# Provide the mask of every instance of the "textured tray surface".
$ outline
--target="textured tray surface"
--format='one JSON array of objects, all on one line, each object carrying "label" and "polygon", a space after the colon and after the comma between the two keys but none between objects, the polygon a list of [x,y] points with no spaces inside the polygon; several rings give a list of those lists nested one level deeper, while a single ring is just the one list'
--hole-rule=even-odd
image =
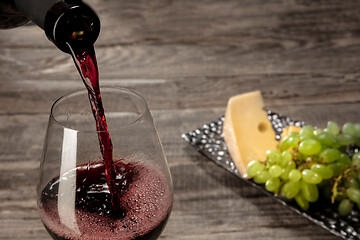
[{"label": "textured tray surface", "polygon": [[[222,128],[224,118],[222,117],[188,133],[183,134],[182,137],[194,148],[213,162],[236,176],[259,190],[265,194],[273,198],[281,204],[300,214],[315,223],[334,234],[345,239],[353,239],[360,240],[360,216],[358,210],[353,210],[351,214],[346,218],[340,217],[335,206],[326,200],[319,200],[315,203],[310,204],[310,207],[308,211],[304,211],[298,207],[294,201],[285,201],[269,192],[265,189],[263,185],[256,184],[254,181],[242,178],[235,166],[227,150],[227,147],[223,139]],[[294,121],[290,118],[267,110],[268,117],[271,122],[277,138],[280,139],[280,135],[284,127],[291,125],[303,126],[304,122],[298,121]]]}]

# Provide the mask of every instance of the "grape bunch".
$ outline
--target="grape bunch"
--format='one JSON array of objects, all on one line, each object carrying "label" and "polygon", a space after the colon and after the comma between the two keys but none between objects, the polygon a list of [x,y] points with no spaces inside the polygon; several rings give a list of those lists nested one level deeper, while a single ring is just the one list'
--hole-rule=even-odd
[{"label": "grape bunch", "polygon": [[247,167],[248,177],[253,179],[257,184],[265,184],[266,190],[286,199],[295,199],[300,208],[307,211],[310,203],[315,202],[319,199],[319,195],[337,205],[340,216],[347,216],[355,206],[360,209],[360,151],[356,151],[350,154],[348,154],[350,148],[360,144],[360,123],[347,123],[343,125],[341,130],[337,122],[329,121],[325,129],[314,128],[313,126],[307,125],[295,131],[290,131],[280,139],[279,148],[267,151],[267,160],[263,163],[257,160],[250,162]]}]

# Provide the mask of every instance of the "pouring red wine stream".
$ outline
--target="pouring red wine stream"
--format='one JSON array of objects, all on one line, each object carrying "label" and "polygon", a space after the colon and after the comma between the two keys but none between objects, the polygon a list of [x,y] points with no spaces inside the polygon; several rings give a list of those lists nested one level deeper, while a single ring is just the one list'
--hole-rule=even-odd
[{"label": "pouring red wine stream", "polygon": [[117,172],[114,165],[113,156],[113,147],[106,120],[100,91],[99,80],[99,73],[96,58],[94,47],[92,46],[80,49],[74,48],[69,45],[72,57],[84,83],[88,91],[89,100],[96,124],[100,146],[100,150],[102,154],[105,167],[105,174],[112,200],[112,206],[114,215],[120,210],[119,207],[121,199],[120,192],[116,183]]}]

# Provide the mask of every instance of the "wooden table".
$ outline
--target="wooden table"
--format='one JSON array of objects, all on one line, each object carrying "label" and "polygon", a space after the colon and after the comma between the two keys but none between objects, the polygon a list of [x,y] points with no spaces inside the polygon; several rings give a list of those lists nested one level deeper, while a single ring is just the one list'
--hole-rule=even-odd
[{"label": "wooden table", "polygon": [[[360,121],[360,1],[317,1],[211,0],[173,0],[140,1],[136,0],[88,0],[99,16],[102,24],[101,34],[96,44],[102,86],[120,86],[134,89],[144,95],[151,110],[166,152],[173,177],[175,193],[175,203],[170,220],[160,239],[202,239],[206,240],[225,239],[278,239],[297,240],[304,239],[333,240],[338,238],[288,209],[219,168],[191,148],[181,137],[182,133],[190,131],[223,115],[228,98],[236,94],[258,89],[262,91],[267,108],[323,127],[329,119],[343,123],[347,121]],[[70,56],[59,51],[48,41],[41,30],[31,24],[19,28],[0,32],[0,239],[50,239],[38,216],[35,188],[38,176],[38,168],[51,105],[60,96],[70,91],[84,88]]]}]

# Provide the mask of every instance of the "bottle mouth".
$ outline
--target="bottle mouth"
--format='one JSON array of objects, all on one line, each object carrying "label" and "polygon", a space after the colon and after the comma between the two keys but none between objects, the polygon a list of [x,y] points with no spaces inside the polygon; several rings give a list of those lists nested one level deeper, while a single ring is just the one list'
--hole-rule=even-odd
[{"label": "bottle mouth", "polygon": [[47,13],[45,18],[44,29],[47,36],[58,48],[66,53],[70,53],[70,49],[68,48],[68,44],[74,48],[85,48],[94,44],[98,37],[100,30],[100,20],[94,11],[88,6],[81,2],[75,2],[77,4],[69,5],[62,1],[60,1],[53,6]]}]

